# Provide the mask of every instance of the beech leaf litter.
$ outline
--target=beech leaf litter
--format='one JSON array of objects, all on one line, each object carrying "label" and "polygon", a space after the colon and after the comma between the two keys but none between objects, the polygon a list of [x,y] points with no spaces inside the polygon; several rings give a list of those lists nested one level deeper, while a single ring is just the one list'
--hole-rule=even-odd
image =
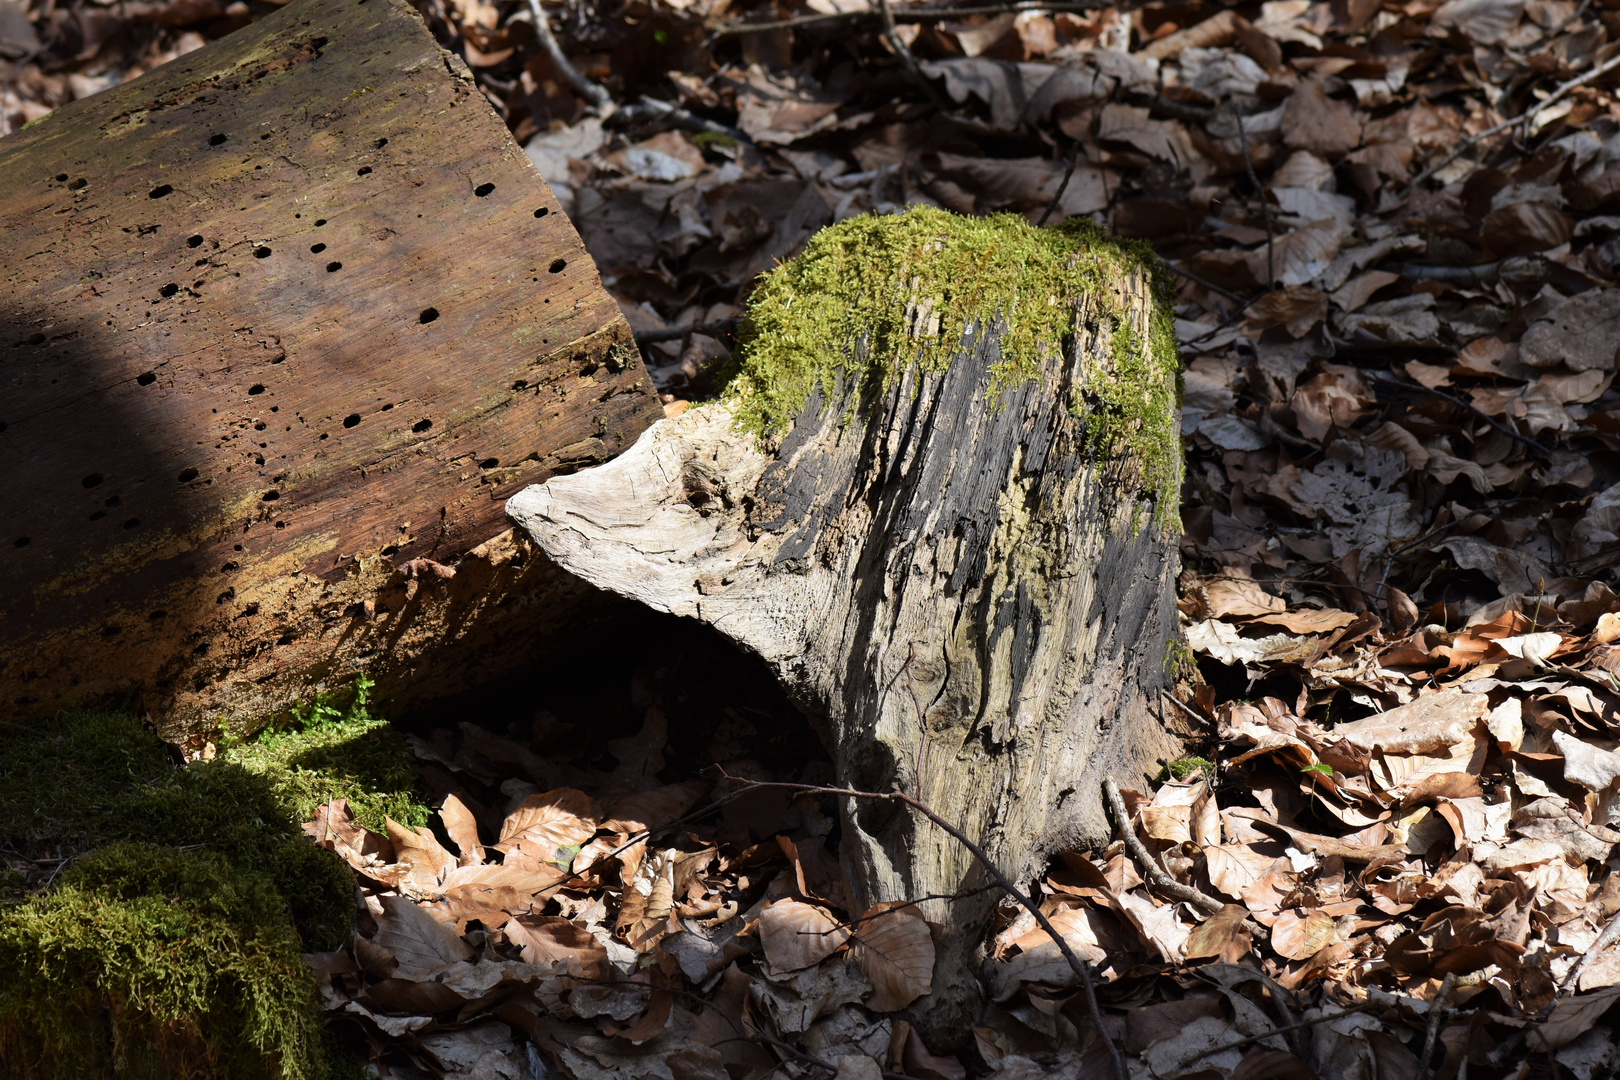
[{"label": "beech leaf litter", "polygon": [[[569,0],[551,11],[508,0],[417,0],[432,31],[471,65],[480,87],[561,200],[637,334],[670,413],[715,390],[750,283],[826,224],[925,202],[968,214],[1087,215],[1118,235],[1149,240],[1177,275],[1187,473],[1179,598],[1188,647],[1165,719],[1193,731],[1188,757],[1122,795],[1149,868],[1124,845],[1061,853],[1033,890],[1052,926],[1094,969],[1106,1031],[1097,1030],[1067,961],[1026,910],[1005,902],[986,951],[984,1012],[950,1045],[929,1046],[909,1019],[931,994],[936,930],[905,904],[857,911],[838,866],[831,803],[739,801],[702,813],[722,791],[667,758],[660,703],[641,701],[641,733],[611,742],[611,769],[560,753],[551,721],[444,729],[414,739],[439,811],[429,826],[362,827],[341,798],[320,805],[305,832],[345,860],[361,881],[361,923],[347,948],[311,956],[329,1020],[359,1025],[381,1077],[915,1078],[1110,1076],[1112,1041],[1132,1078],[1611,1077],[1620,1069],[1620,862],[1620,390],[1614,387],[1620,325],[1620,2],[1608,0],[1355,0],[893,7],[892,27],[864,0]],[[275,9],[263,0],[0,0],[0,134],[151,68]],[[543,12],[573,65],[617,104],[595,111],[537,41],[535,11]],[[1209,901],[1189,904],[1149,882],[1162,875]]]}]

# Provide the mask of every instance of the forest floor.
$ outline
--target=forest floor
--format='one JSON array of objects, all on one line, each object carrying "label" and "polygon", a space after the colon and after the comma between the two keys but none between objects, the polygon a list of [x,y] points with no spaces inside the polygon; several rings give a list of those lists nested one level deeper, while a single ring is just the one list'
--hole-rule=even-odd
[{"label": "forest floor", "polygon": [[[440,42],[457,51],[561,199],[642,342],[671,412],[711,391],[751,281],[829,222],[924,202],[963,212],[1090,217],[1118,235],[1148,240],[1178,275],[1177,322],[1185,370],[1182,612],[1199,673],[1176,709],[1206,732],[1196,763],[1123,796],[1154,869],[1216,900],[1214,913],[1143,882],[1149,868],[1123,844],[1062,855],[1036,889],[1045,913],[1095,969],[1102,1022],[1132,1077],[1608,1077],[1620,1070],[1620,862],[1620,594],[1620,387],[1614,387],[1620,323],[1620,4],[1613,0],[1285,0],[1239,4],[897,6],[892,34],[864,0],[635,0],[548,12],[565,53],[621,107],[593,113],[537,44],[530,6],[514,0],[418,0]],[[965,1044],[929,1049],[902,1015],[928,989],[929,929],[912,911],[854,912],[828,848],[831,803],[762,790],[671,829],[717,796],[705,764],[761,779],[826,781],[779,703],[748,679],[680,666],[715,647],[660,623],[642,664],[606,694],[415,735],[433,827],[367,832],[330,802],[306,828],[360,874],[368,905],[351,948],[314,956],[330,1016],[355,1023],[383,1076],[740,1078],[746,1076],[1109,1077],[1112,1058],[1070,969],[1027,913],[1005,906],[986,971],[991,1001]],[[141,72],[275,9],[261,0],[0,0],[0,133]],[[702,738],[670,717],[702,713]]]}]

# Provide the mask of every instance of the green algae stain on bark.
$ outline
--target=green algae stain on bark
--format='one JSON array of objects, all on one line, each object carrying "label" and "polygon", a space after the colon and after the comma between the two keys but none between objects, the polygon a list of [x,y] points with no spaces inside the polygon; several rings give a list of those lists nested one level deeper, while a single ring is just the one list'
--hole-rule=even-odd
[{"label": "green algae stain on bark", "polygon": [[[816,233],[800,255],[761,277],[750,299],[735,376],[728,391],[744,429],[761,435],[781,431],[800,413],[818,386],[833,401],[840,380],[853,378],[867,404],[879,399],[909,366],[940,372],[958,355],[965,335],[995,322],[1001,359],[990,370],[990,403],[993,408],[1005,389],[1040,377],[1041,359],[1074,347],[1081,313],[1099,315],[1105,331],[1092,346],[1098,355],[1085,358],[1068,406],[1085,424],[1088,455],[1135,467],[1144,489],[1155,493],[1160,526],[1174,529],[1183,458],[1177,429],[1180,367],[1173,330],[1170,277],[1148,247],[1109,239],[1084,220],[1038,229],[1013,213],[967,218],[929,206],[899,214],[853,218]],[[1125,304],[1122,285],[1146,274],[1153,298],[1145,321]]]}]

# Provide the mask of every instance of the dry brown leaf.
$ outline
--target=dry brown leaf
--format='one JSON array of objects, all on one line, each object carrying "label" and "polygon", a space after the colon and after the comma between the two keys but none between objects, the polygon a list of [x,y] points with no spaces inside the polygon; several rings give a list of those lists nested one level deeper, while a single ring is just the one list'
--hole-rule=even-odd
[{"label": "dry brown leaf", "polygon": [[633,881],[625,886],[621,900],[621,906],[614,930],[615,936],[639,953],[649,953],[665,935],[680,929],[674,913],[674,875],[676,871],[677,853],[666,849],[642,861]]},{"label": "dry brown leaf", "polygon": [[567,866],[576,852],[569,850],[582,846],[596,831],[598,826],[591,798],[576,789],[562,788],[526,797],[506,818],[502,827],[500,841],[495,847],[503,852],[518,850],[537,860]]},{"label": "dry brown leaf", "polygon": [[508,920],[501,929],[508,941],[520,948],[524,962],[563,971],[575,977],[593,979],[601,977],[606,969],[607,954],[605,949],[588,930],[567,919],[551,916],[529,915]]},{"label": "dry brown leaf", "polygon": [[893,1012],[905,1007],[918,998],[931,993],[935,948],[927,923],[911,908],[879,904],[868,910],[856,924],[851,950],[874,989],[865,1002],[875,1012]]},{"label": "dry brown leaf", "polygon": [[1411,703],[1364,719],[1337,725],[1332,733],[1358,750],[1406,753],[1423,753],[1456,745],[1468,738],[1489,710],[1488,697],[1483,694],[1468,694],[1452,690],[1424,696]]},{"label": "dry brown leaf", "polygon": [[688,781],[636,792],[614,800],[605,807],[603,814],[603,828],[626,833],[660,829],[679,819],[708,791],[708,785],[698,781]]},{"label": "dry brown leaf", "polygon": [[1146,58],[1162,60],[1173,59],[1189,48],[1208,48],[1230,44],[1236,37],[1239,25],[1247,26],[1247,22],[1233,10],[1223,10],[1199,23],[1150,42],[1141,50],[1140,55]]},{"label": "dry brown leaf", "polygon": [[448,964],[471,958],[472,950],[457,934],[433,917],[424,907],[403,896],[385,895],[378,899],[384,911],[377,918],[378,929],[371,942],[386,950],[398,962],[396,973],[403,978],[421,979]]},{"label": "dry brown leaf", "polygon": [[1539,367],[1548,367],[1562,362],[1575,372],[1598,371],[1611,372],[1615,370],[1616,349],[1620,347],[1620,289],[1593,289],[1573,297],[1530,325],[1519,342],[1520,357],[1524,363]]},{"label": "dry brown leaf", "polygon": [[767,960],[774,973],[791,972],[814,966],[839,949],[851,935],[851,928],[840,924],[825,908],[791,899],[784,899],[764,907],[759,916],[759,933]]},{"label": "dry brown leaf", "polygon": [[1307,150],[1325,159],[1338,158],[1356,147],[1361,140],[1361,125],[1353,107],[1343,102],[1327,98],[1321,83],[1312,78],[1298,83],[1285,105],[1282,120],[1282,135],[1286,145]]},{"label": "dry brown leaf", "polygon": [[1343,940],[1337,929],[1337,920],[1328,914],[1318,911],[1303,915],[1289,911],[1281,914],[1272,926],[1271,948],[1280,955],[1292,960],[1306,960],[1322,950]]},{"label": "dry brown leaf", "polygon": [[476,865],[484,860],[483,849],[478,837],[476,820],[468,809],[454,794],[449,794],[440,809],[440,816],[450,838],[460,852],[459,861],[460,866]]},{"label": "dry brown leaf", "polygon": [[1238,963],[1252,951],[1252,941],[1243,924],[1249,913],[1245,906],[1230,903],[1194,928],[1188,937],[1184,953],[1187,959],[1218,957],[1225,963]]},{"label": "dry brown leaf", "polygon": [[1326,317],[1328,297],[1318,290],[1305,285],[1293,284],[1268,293],[1249,307],[1246,316],[1248,323],[1258,329],[1281,325],[1295,338],[1302,337]]},{"label": "dry brown leaf", "polygon": [[431,831],[424,826],[409,830],[390,819],[384,820],[390,842],[395,847],[397,863],[405,868],[405,873],[395,879],[396,886],[414,896],[432,893],[456,865],[456,858],[445,850]]}]

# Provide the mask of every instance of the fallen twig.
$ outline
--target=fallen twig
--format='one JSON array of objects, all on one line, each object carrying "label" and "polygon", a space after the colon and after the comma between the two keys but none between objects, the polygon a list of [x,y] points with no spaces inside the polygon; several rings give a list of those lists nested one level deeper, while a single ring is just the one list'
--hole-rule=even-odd
[{"label": "fallen twig", "polygon": [[1456,972],[1450,972],[1445,975],[1435,999],[1431,1003],[1422,1054],[1418,1065],[1417,1080],[1427,1080],[1431,1072],[1431,1061],[1443,1017],[1446,1013],[1445,1003],[1458,981]]},{"label": "fallen twig", "polygon": [[611,96],[606,89],[581,74],[564,53],[552,32],[539,0],[527,0],[538,40],[564,79],[597,111],[608,110],[613,104]]},{"label": "fallen twig", "polygon": [[1167,689],[1161,691],[1164,697],[1199,723],[1208,726],[1215,726],[1215,721],[1187,703],[1182,701]]},{"label": "fallen twig", "polygon": [[619,115],[631,114],[633,120],[636,112],[645,112],[658,119],[667,120],[685,129],[727,137],[738,142],[753,145],[753,140],[749,135],[739,129],[699,116],[684,108],[644,95],[637,104],[621,109]]},{"label": "fallen twig", "polygon": [[1407,187],[1402,196],[1403,202],[1423,183],[1479,142],[1514,127],[1546,109],[1573,90],[1620,66],[1620,55],[1616,55],[1590,71],[1567,81],[1554,90],[1547,98],[1535,103],[1516,116],[1460,141],[1440,162],[1418,174]]},{"label": "fallen twig", "polygon": [[[1112,779],[1104,779],[1103,786],[1105,797],[1115,817],[1119,835],[1144,875],[1157,891],[1173,899],[1190,904],[1210,914],[1220,912],[1226,904],[1194,887],[1177,882],[1164,871],[1136,836],[1127,813],[1118,787]],[[1256,941],[1270,942],[1270,930],[1249,917],[1242,924]]]},{"label": "fallen twig", "polygon": [[637,344],[648,344],[681,339],[689,333],[701,333],[708,334],[729,333],[735,330],[740,320],[733,318],[710,324],[698,324],[637,332],[633,336]]},{"label": "fallen twig", "polygon": [[1499,422],[1475,406],[1454,396],[1414,381],[1409,381],[1376,371],[1364,370],[1365,374],[1377,381],[1428,394],[1448,402],[1469,412],[1506,436],[1525,445],[1528,450],[1539,459],[1544,461],[1549,459],[1551,453],[1537,441]]},{"label": "fallen twig", "polygon": [[1266,1032],[1249,1036],[1202,1050],[1184,1059],[1172,1070],[1172,1074],[1185,1068],[1192,1063],[1206,1057],[1229,1050],[1236,1050],[1278,1035],[1284,1035],[1291,1031],[1305,1029],[1321,1023],[1337,1019],[1364,1011],[1371,1006],[1372,1002],[1365,1002],[1336,1012],[1326,1013]]},{"label": "fallen twig", "polygon": [[1076,169],[1080,153],[1080,147],[1077,143],[1069,154],[1067,165],[1062,179],[1055,193],[1036,223],[1037,227],[1044,226],[1051,215],[1057,207]]},{"label": "fallen twig", "polygon": [[1542,1010],[1543,1014],[1549,1013],[1565,997],[1573,990],[1577,988],[1580,976],[1591,962],[1614,945],[1620,938],[1620,912],[1617,912],[1609,921],[1594,941],[1565,975],[1552,1001]]},{"label": "fallen twig", "polygon": [[1241,112],[1234,102],[1230,107],[1237,125],[1243,159],[1248,178],[1255,189],[1260,203],[1266,236],[1267,270],[1267,290],[1276,286],[1276,276],[1275,272],[1273,230],[1265,188],[1261,185],[1252,163]]},{"label": "fallen twig", "polygon": [[923,71],[908,46],[898,33],[890,0],[877,0],[884,40],[900,61],[909,78],[924,91],[936,108],[944,111],[947,106],[940,92]]},{"label": "fallen twig", "polygon": [[[1058,3],[1020,2],[1007,4],[968,7],[903,9],[892,13],[896,22],[913,23],[1020,12],[1088,12],[1102,7],[1101,3]],[[867,10],[813,15],[758,23],[736,23],[716,28],[712,33],[713,38],[799,28],[825,23],[880,18],[878,10]]]}]

